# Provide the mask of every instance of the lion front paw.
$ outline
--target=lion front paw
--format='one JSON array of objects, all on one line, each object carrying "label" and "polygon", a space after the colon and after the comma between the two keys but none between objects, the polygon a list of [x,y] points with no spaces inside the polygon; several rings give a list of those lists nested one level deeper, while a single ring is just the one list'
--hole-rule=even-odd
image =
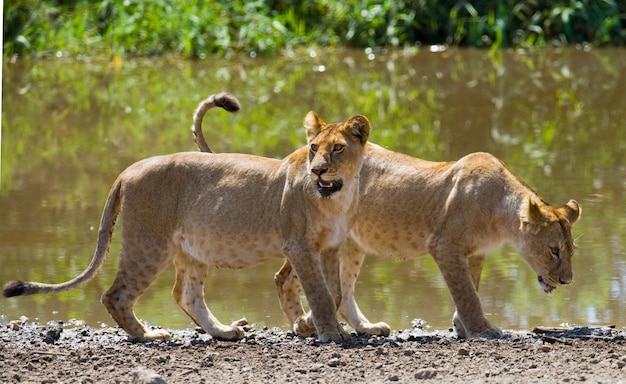
[{"label": "lion front paw", "polygon": [[383,322],[376,323],[372,323],[364,324],[360,326],[356,329],[356,332],[361,335],[368,335],[385,336],[385,337],[390,335],[391,330],[389,325]]},{"label": "lion front paw", "polygon": [[336,331],[325,331],[321,332],[318,336],[318,340],[322,343],[328,343],[330,342],[341,343],[350,341],[352,339],[349,333],[345,331],[340,324]]},{"label": "lion front paw", "polygon": [[490,324],[488,324],[488,326],[478,333],[475,337],[487,338],[490,339],[501,338],[505,335],[504,334],[500,329]]},{"label": "lion front paw", "polygon": [[169,341],[171,338],[171,334],[163,329],[157,329],[153,330],[144,332],[144,334],[140,336],[129,336],[129,340],[133,342],[141,342],[164,341]]},{"label": "lion front paw", "polygon": [[301,336],[308,336],[314,334],[316,330],[312,322],[312,319],[310,315],[305,315],[297,318],[293,325],[293,330],[296,335]]},{"label": "lion front paw", "polygon": [[215,339],[227,341],[234,341],[242,339],[245,335],[245,329],[241,326],[229,326],[231,327],[226,327],[218,332],[210,333],[213,338]]},{"label": "lion front paw", "polygon": [[454,330],[459,338],[467,339],[476,338],[485,338],[492,339],[497,338],[501,338],[505,335],[499,328],[492,325],[489,321],[485,319],[476,324],[471,327],[466,327],[456,312],[455,313],[453,319]]}]

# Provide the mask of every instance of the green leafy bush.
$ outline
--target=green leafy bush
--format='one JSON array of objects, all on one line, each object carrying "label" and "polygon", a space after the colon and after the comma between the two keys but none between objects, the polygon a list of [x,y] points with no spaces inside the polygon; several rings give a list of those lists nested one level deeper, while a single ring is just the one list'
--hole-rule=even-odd
[{"label": "green leafy bush", "polygon": [[64,54],[75,55],[123,55],[142,56],[170,54],[192,57],[239,52],[266,54],[307,45],[364,47],[377,48],[414,46],[424,44],[439,44],[484,47],[537,47],[568,44],[623,45],[626,41],[626,3],[615,0],[477,0],[419,0],[415,1],[375,0],[332,1],[328,0],[185,1],[165,0],[106,0],[98,1],[76,0],[19,0],[4,3],[4,57],[23,54],[46,55]]}]

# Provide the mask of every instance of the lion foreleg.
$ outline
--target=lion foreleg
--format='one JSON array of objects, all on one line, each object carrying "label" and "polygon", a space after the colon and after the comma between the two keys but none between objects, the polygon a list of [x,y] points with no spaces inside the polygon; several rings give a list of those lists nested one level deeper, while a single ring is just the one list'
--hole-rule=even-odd
[{"label": "lion foreleg", "polygon": [[[473,255],[468,258],[468,263],[473,285],[478,293],[480,279],[484,263],[486,258],[485,255],[479,254],[481,255]],[[468,338],[465,328],[458,315],[456,310],[453,317],[453,326],[455,331],[460,338]]]},{"label": "lion foreleg", "polygon": [[462,252],[443,253],[431,252],[442,274],[454,303],[456,307],[456,311],[454,319],[457,319],[453,325],[460,327],[459,337],[471,338],[478,337],[502,337],[502,332],[488,321],[484,315],[479,296],[474,284],[468,258],[464,256]]},{"label": "lion foreleg", "polygon": [[325,275],[324,270],[328,271],[333,266],[322,268],[322,257],[302,246],[296,241],[292,241],[285,244],[284,251],[295,269],[310,306],[312,313],[313,323],[317,332],[318,337],[321,342],[326,342],[333,341],[338,342],[350,339],[349,334],[342,329],[337,319],[336,312],[336,305],[328,285]]},{"label": "lion foreleg", "polygon": [[321,255],[321,263],[323,270],[325,280],[331,294],[335,302],[336,308],[337,310],[341,303],[342,298],[341,291],[340,272],[338,254],[336,247],[324,251]]},{"label": "lion foreleg", "polygon": [[[324,274],[324,277],[330,292],[335,302],[335,312],[339,309],[342,298],[340,275],[340,266],[338,252],[338,248],[332,248],[324,251],[321,256],[321,262]],[[341,325],[339,325],[338,330],[343,339],[350,339],[349,333],[345,331]]]},{"label": "lion foreleg", "polygon": [[291,328],[294,333],[300,336],[306,336],[315,333],[315,329],[310,312],[305,312],[300,298],[301,286],[299,279],[288,258],[279,271],[275,274],[274,279],[276,286],[279,299],[279,303],[283,312],[288,320]]},{"label": "lion foreleg", "polygon": [[355,285],[365,258],[365,252],[360,248],[350,238],[342,247],[339,254],[341,290],[342,298],[339,312],[343,317],[355,330],[359,334],[388,336],[391,330],[389,325],[383,322],[371,323],[361,311],[355,299]]}]

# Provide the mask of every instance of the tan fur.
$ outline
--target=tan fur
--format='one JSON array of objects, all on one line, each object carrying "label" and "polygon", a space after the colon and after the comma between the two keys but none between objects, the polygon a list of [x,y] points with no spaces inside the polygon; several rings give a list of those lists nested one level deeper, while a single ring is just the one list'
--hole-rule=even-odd
[{"label": "tan fur", "polygon": [[[327,124],[310,111],[305,120],[308,145],[294,152],[282,161],[243,154],[182,153],[145,159],[130,166],[116,180],[107,199],[98,236],[98,247],[90,266],[82,275],[67,283],[55,285],[26,282],[11,282],[5,286],[5,296],[66,290],[88,281],[102,264],[107,251],[117,212],[122,218],[122,250],[117,275],[112,286],[102,297],[102,302],[116,322],[130,335],[140,340],[168,339],[170,335],[163,330],[148,330],[136,317],[133,311],[135,302],[161,272],[173,261],[176,269],[176,279],[172,292],[174,299],[189,316],[211,336],[222,339],[242,338],[245,319],[228,326],[222,324],[211,314],[204,301],[204,283],[210,266],[240,268],[254,265],[271,258],[286,257],[295,267],[313,311],[313,323],[321,341],[339,341],[350,338],[337,321],[336,309],[340,299],[339,272],[336,252],[347,236],[355,215],[358,201],[358,177],[370,124],[364,116],[354,116],[345,123]],[[202,103],[196,112],[194,130],[201,131],[202,115],[213,106],[223,106],[224,98],[235,98],[221,93]],[[321,179],[325,183],[343,181],[342,189],[324,196],[317,188]]]},{"label": "tan fur", "polygon": [[[548,293],[561,284],[569,284],[573,278],[571,263],[574,247],[570,227],[579,219],[581,210],[577,202],[572,200],[560,208],[551,207],[509,170],[502,161],[487,153],[476,153],[468,155],[456,162],[438,163],[425,161],[389,151],[368,143],[360,179],[361,191],[359,212],[350,237],[340,251],[342,299],[339,311],[358,333],[389,335],[390,329],[386,323],[372,324],[360,311],[354,297],[355,283],[367,252],[391,258],[411,258],[426,254],[432,255],[442,273],[456,307],[453,323],[458,335],[465,338],[480,336],[498,337],[503,334],[485,318],[477,290],[485,256],[505,242],[513,243],[520,255],[537,275],[541,288]],[[313,331],[300,303],[298,280],[287,261],[275,277],[281,306],[297,333],[306,334]],[[413,303],[418,311],[420,303]]]}]

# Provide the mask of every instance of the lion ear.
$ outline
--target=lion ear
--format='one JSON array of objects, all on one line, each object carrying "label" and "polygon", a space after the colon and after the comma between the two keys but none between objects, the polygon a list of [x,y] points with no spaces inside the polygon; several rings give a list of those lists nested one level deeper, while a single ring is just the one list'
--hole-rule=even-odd
[{"label": "lion ear", "polygon": [[538,233],[540,229],[542,224],[545,220],[543,215],[538,205],[529,198],[531,197],[526,197],[524,202],[521,207],[520,212],[520,221],[522,231],[531,231],[534,235]]},{"label": "lion ear", "polygon": [[575,200],[571,200],[559,209],[567,219],[572,225],[580,219],[582,212],[582,207]]},{"label": "lion ear", "polygon": [[357,115],[350,118],[345,125],[347,126],[350,131],[352,135],[359,139],[359,140],[363,146],[368,140],[370,129],[370,124],[368,120],[365,116]]},{"label": "lion ear", "polygon": [[321,128],[326,124],[314,111],[309,111],[304,120],[304,126],[306,131],[307,139],[307,143],[309,143],[321,132]]}]

